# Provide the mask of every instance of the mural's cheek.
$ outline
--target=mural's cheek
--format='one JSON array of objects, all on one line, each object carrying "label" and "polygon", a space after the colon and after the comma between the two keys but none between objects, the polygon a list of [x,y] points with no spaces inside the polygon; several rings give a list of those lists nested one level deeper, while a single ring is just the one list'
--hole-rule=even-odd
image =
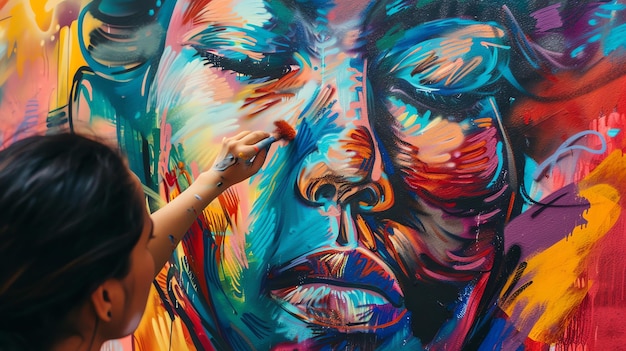
[{"label": "mural's cheek", "polygon": [[424,214],[419,216],[419,225],[413,224],[409,225],[390,221],[385,223],[387,233],[385,247],[381,249],[393,256],[402,274],[408,281],[429,284],[464,282],[471,281],[478,273],[490,270],[493,259],[493,249],[491,245],[494,235],[493,231],[485,230],[477,239],[475,233],[469,234],[473,219],[458,219],[444,214],[441,210],[424,205],[420,211]]},{"label": "mural's cheek", "polygon": [[[499,210],[492,207],[489,202],[501,195],[506,186],[501,180],[503,176],[502,167],[503,161],[501,136],[493,118],[495,111],[486,108],[465,119],[436,117],[433,111],[420,112],[417,108],[390,97],[387,108],[396,121],[395,134],[398,139],[396,151],[393,155],[394,164],[402,175],[402,180],[411,200],[405,200],[393,207],[406,212],[405,218],[386,224],[390,232],[388,240],[396,254],[402,270],[410,280],[429,284],[469,282],[481,273],[491,269],[494,257],[493,242],[495,238],[494,221]],[[395,196],[400,200],[407,196]]]},{"label": "mural's cheek", "polygon": [[179,53],[166,48],[149,95],[149,109],[157,118],[157,123],[161,130],[161,169],[168,170],[167,160],[179,150],[166,149],[170,145],[184,149],[184,155],[174,156],[194,160],[196,169],[206,169],[211,166],[220,149],[223,137],[232,136],[242,130],[262,130],[271,131],[274,121],[278,119],[290,120],[294,118],[304,102],[290,97],[301,87],[293,80],[297,72],[277,80],[252,83],[241,78],[235,72],[206,64],[205,60],[193,48],[183,48]]},{"label": "mural's cheek", "polygon": [[[498,142],[493,138],[497,135],[495,129],[487,129],[466,137],[454,130],[456,126],[451,126],[451,130],[443,132],[450,133],[451,139],[444,140],[433,148],[442,147],[431,154],[433,147],[418,141],[413,145],[415,152],[408,155],[402,155],[403,158],[408,156],[410,166],[403,169],[407,185],[421,196],[434,202],[449,207],[456,206],[455,200],[459,198],[478,198],[490,193],[489,185],[494,178],[495,172],[499,165],[498,154]],[[427,150],[424,157],[420,157],[420,144]],[[441,136],[433,136],[435,140]],[[441,137],[447,138],[446,134]]]},{"label": "mural's cheek", "polygon": [[303,56],[297,53],[286,52],[276,53],[262,53],[261,47],[256,55],[249,53],[245,55],[238,53],[231,57],[231,49],[213,47],[204,45],[191,47],[204,66],[202,73],[205,77],[205,81],[214,82],[212,89],[212,99],[219,104],[237,104],[237,114],[243,122],[260,129],[264,124],[254,122],[259,121],[269,125],[277,119],[291,120],[305,108],[305,103],[315,95],[315,90],[308,90],[302,99],[297,97],[307,85],[319,86],[319,76],[311,66],[311,58]]},{"label": "mural's cheek", "polygon": [[398,136],[401,142],[395,157],[395,162],[401,170],[406,185],[418,196],[436,206],[452,209],[460,207],[458,200],[463,199],[467,206],[467,200],[476,199],[470,204],[480,209],[484,198],[497,192],[503,186],[500,181],[504,162],[502,138],[494,117],[482,117],[485,113],[460,121],[456,119],[447,119],[433,116],[434,112],[428,110],[424,113],[409,105],[399,105],[394,100],[390,107],[390,112],[396,117]]}]

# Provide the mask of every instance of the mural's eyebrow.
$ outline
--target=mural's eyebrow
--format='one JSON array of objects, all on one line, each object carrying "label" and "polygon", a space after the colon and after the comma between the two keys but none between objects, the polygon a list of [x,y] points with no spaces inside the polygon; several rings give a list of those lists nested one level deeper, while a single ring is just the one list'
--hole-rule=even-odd
[{"label": "mural's eyebrow", "polygon": [[247,58],[256,59],[261,59],[268,54],[280,54],[293,52],[293,40],[287,36],[274,33],[266,29],[255,26],[249,25],[245,28],[229,26],[211,26],[195,35],[185,42],[186,44],[193,47],[199,51],[228,52],[231,59],[243,59]]}]

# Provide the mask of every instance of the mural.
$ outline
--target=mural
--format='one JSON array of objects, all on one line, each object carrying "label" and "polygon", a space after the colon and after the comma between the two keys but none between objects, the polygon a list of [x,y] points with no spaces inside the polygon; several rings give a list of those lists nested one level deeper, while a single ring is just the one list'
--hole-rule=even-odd
[{"label": "mural", "polygon": [[271,132],[274,120],[287,120],[298,132],[294,141],[273,146],[263,169],[252,179],[229,190],[204,211],[155,282],[145,318],[135,336],[108,344],[107,349],[142,350],[614,350],[626,348],[626,282],[624,200],[626,169],[624,129],[626,117],[626,7],[625,1],[365,0],[97,0],[0,1],[0,70],[1,143],[9,143],[29,133],[42,133],[65,127],[96,132],[115,141],[127,154],[131,168],[144,182],[148,204],[154,210],[176,196],[216,155],[221,139],[242,130],[263,129]]}]

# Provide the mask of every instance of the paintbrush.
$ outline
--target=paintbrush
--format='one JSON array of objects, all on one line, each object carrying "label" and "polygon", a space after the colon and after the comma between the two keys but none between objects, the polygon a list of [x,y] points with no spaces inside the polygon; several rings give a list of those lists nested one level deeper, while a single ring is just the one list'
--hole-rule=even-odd
[{"label": "paintbrush", "polygon": [[241,152],[239,153],[238,158],[231,154],[226,155],[224,159],[214,165],[215,169],[222,171],[236,163],[238,159],[243,159],[245,163],[251,164],[260,150],[267,148],[273,143],[280,140],[285,140],[290,141],[294,139],[296,135],[295,129],[287,122],[283,120],[279,120],[274,122],[276,129],[268,138],[262,140],[254,145],[255,155],[246,160],[245,155]]},{"label": "paintbrush", "polygon": [[295,129],[287,122],[283,120],[278,120],[274,122],[276,129],[268,138],[261,141],[254,145],[255,152],[258,152],[263,149],[269,147],[273,143],[277,141],[282,140],[290,141],[294,139],[296,135]]},{"label": "paintbrush", "polygon": [[296,130],[284,120],[279,120],[273,123],[276,127],[276,130],[268,137],[253,145],[255,155],[251,158],[246,160],[246,158],[242,151],[239,153],[238,158],[231,154],[226,155],[224,159],[212,166],[219,171],[222,171],[236,163],[238,159],[243,159],[244,162],[251,164],[256,157],[256,154],[263,149],[268,148],[275,142],[283,139],[289,141],[293,140],[296,136]]}]

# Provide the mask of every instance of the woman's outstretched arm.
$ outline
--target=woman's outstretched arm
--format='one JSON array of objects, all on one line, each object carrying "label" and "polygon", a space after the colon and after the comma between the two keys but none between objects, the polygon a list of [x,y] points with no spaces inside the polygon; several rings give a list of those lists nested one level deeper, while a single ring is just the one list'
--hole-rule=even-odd
[{"label": "woman's outstretched arm", "polygon": [[[184,191],[162,208],[151,215],[154,225],[153,238],[149,243],[148,247],[154,258],[156,273],[164,266],[176,247],[202,210],[227,188],[248,178],[257,172],[264,162],[267,152],[266,148],[256,153],[254,144],[268,137],[271,134],[261,131],[243,132],[233,137],[224,139],[222,148],[213,166],[208,170],[204,172]],[[251,158],[253,158],[253,162],[248,162]]]}]

